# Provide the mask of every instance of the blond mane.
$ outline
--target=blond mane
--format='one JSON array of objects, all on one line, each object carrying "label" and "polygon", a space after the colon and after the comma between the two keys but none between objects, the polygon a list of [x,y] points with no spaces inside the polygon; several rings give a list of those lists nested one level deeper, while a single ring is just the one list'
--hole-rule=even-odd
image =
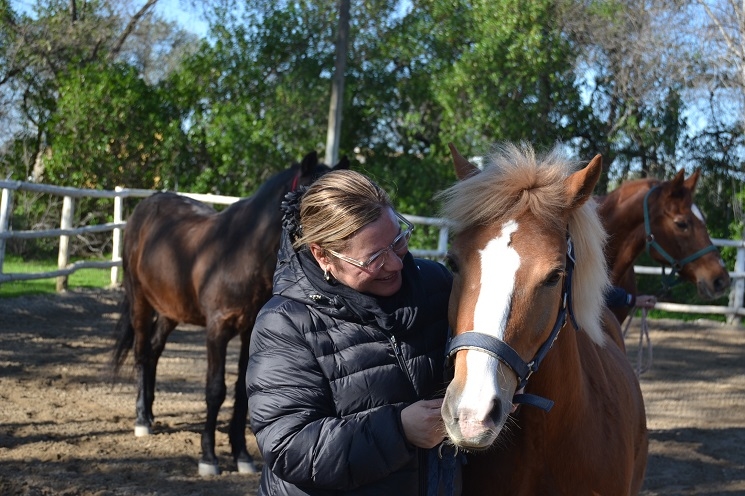
[{"label": "blond mane", "polygon": [[[443,201],[441,215],[450,221],[452,232],[457,235],[465,230],[513,219],[526,211],[530,211],[534,217],[556,228],[565,229],[560,213],[567,207],[567,195],[563,180],[578,169],[578,165],[566,159],[557,147],[543,157],[538,157],[530,145],[523,143],[518,146],[511,144],[499,145],[485,162],[484,170],[458,182],[436,196]],[[611,285],[604,253],[606,234],[599,217],[594,200],[590,199],[581,208],[575,209],[569,220],[569,232],[574,244],[576,264],[573,280],[572,294],[575,317],[580,327],[598,344],[604,344],[604,333],[601,327],[602,312],[605,305],[605,294]]]}]

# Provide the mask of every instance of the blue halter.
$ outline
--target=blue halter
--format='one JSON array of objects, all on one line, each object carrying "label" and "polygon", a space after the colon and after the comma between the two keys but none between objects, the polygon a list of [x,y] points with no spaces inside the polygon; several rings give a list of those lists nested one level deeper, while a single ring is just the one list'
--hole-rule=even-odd
[{"label": "blue halter", "polygon": [[[567,236],[567,251],[566,274],[563,287],[562,304],[551,332],[547,339],[540,347],[531,361],[526,363],[510,345],[503,341],[490,335],[475,331],[466,332],[449,338],[446,353],[447,360],[451,360],[457,351],[464,349],[472,349],[487,353],[510,367],[515,373],[519,382],[517,390],[524,388],[530,376],[537,370],[558,336],[560,331],[566,323],[567,317],[571,318],[574,328],[578,328],[574,315],[571,298],[572,277],[575,261],[572,239]],[[516,394],[513,398],[513,404],[528,404],[542,409],[548,412],[553,407],[554,401],[532,394]]]}]

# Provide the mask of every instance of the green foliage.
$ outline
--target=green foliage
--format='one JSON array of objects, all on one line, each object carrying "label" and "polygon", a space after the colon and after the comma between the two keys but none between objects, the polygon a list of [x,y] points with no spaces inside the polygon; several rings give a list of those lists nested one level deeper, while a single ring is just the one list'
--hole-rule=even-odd
[{"label": "green foliage", "polygon": [[203,43],[199,51],[185,62],[180,71],[172,75],[168,83],[187,117],[185,121],[191,149],[197,159],[189,168],[181,171],[182,187],[242,196],[254,191],[270,174],[286,167],[306,154],[321,147],[321,137],[325,136],[330,82],[327,66],[333,67],[331,44],[331,12],[327,9],[301,9],[299,4],[270,3],[260,5],[261,13],[238,20],[227,18],[212,30],[213,43]]},{"label": "green foliage", "polygon": [[687,138],[684,144],[687,154],[701,173],[697,186],[695,200],[706,216],[708,229],[713,238],[741,238],[743,233],[742,228],[744,219],[742,206],[745,202],[742,179],[743,163],[742,152],[745,148],[745,136],[740,123],[734,123],[729,125],[719,124],[710,125],[702,134]]},{"label": "green foliage", "polygon": [[174,181],[172,169],[175,156],[181,143],[180,130],[171,124],[177,116],[157,89],[146,84],[132,67],[119,63],[115,64],[92,64],[73,70],[60,81],[60,95],[55,113],[50,123],[51,155],[46,161],[46,178],[50,183],[97,189],[112,189],[120,184],[130,187],[159,189]]},{"label": "green foliage", "polygon": [[447,4],[434,1],[432,12],[435,19],[445,18],[444,28],[434,36],[442,36],[437,45],[442,46],[449,42],[461,50],[433,83],[436,101],[443,107],[442,131],[461,144],[464,152],[484,152],[492,142],[507,140],[515,141],[526,140],[541,148],[552,147],[556,141],[571,138],[565,123],[574,120],[581,108],[578,90],[574,87],[573,48],[556,23],[558,4],[552,1],[522,2],[505,1],[501,2],[476,1]]}]

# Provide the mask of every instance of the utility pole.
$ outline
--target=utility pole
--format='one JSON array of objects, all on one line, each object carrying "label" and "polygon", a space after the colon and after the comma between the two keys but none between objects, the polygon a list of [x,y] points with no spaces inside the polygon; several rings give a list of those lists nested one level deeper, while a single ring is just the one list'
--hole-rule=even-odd
[{"label": "utility pole", "polygon": [[325,162],[329,166],[335,165],[338,161],[344,91],[344,83],[349,33],[350,0],[339,0],[339,19],[336,46],[335,70],[332,84],[328,123]]}]

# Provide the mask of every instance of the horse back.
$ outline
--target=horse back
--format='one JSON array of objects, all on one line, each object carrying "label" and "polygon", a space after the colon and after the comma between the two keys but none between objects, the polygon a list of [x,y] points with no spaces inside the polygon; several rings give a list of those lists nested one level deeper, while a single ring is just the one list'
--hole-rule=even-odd
[{"label": "horse back", "polygon": [[133,300],[141,303],[145,301],[160,314],[176,321],[204,325],[204,318],[198,306],[198,282],[194,278],[194,265],[204,250],[206,241],[210,240],[217,212],[207,205],[187,197],[171,193],[157,193],[139,202],[128,221],[123,242],[123,264],[125,275],[134,293]]},{"label": "horse back", "polygon": [[204,326],[228,327],[238,332],[252,327],[255,314],[270,296],[281,229],[280,210],[272,207],[275,202],[267,202],[256,196],[240,200],[219,213],[210,207],[190,198],[170,193],[159,193],[144,200],[137,206],[128,223],[124,246],[125,270],[133,279],[133,284],[147,304],[161,314],[175,321]]}]

